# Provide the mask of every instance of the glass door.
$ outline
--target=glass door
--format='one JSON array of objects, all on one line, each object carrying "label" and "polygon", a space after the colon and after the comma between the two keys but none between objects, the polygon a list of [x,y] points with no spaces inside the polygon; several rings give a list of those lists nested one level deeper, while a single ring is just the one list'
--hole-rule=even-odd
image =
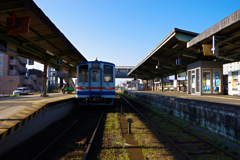
[{"label": "glass door", "polygon": [[195,93],[196,87],[196,81],[195,74],[195,70],[192,70],[191,73],[191,89],[192,93]]}]

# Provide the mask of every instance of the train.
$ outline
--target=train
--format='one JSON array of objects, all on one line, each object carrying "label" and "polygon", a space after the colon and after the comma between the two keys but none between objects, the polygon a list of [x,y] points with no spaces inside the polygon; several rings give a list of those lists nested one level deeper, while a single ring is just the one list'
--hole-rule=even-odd
[{"label": "train", "polygon": [[112,105],[114,104],[115,92],[115,64],[108,62],[99,61],[96,59],[95,61],[91,61],[80,63],[77,66],[77,80],[76,93],[76,97],[78,100],[78,104],[81,105]]}]

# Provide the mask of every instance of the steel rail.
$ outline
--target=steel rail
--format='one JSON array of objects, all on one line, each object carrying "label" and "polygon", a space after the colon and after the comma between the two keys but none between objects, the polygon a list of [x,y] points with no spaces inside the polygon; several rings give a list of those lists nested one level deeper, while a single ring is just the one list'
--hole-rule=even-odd
[{"label": "steel rail", "polygon": [[185,152],[181,149],[171,140],[161,131],[149,120],[139,111],[128,101],[122,96],[120,94],[121,99],[122,98],[133,108],[145,119],[160,133],[171,145],[184,155],[187,159],[192,160],[192,158]]},{"label": "steel rail", "polygon": [[40,158],[53,144],[58,140],[71,128],[86,114],[84,114],[80,117],[70,126],[60,135],[51,143],[44,149],[36,156],[32,159],[35,160],[36,160]]},{"label": "steel rail", "polygon": [[104,113],[104,111],[103,111],[101,116],[95,129],[90,141],[84,155],[83,160],[85,160],[87,156],[89,151],[94,138],[97,130],[101,121],[102,117]]},{"label": "steel rail", "polygon": [[[196,137],[197,138],[198,138],[212,147],[217,150],[221,152],[224,152],[224,154],[234,159],[239,160],[240,158],[239,158],[225,150],[210,142],[203,138],[199,136],[187,129],[183,127],[169,119],[163,116],[150,108],[146,107],[147,106],[141,105],[148,109],[157,114],[163,118],[167,120],[173,124],[177,126],[182,129],[185,133],[188,133]],[[137,103],[139,103],[135,101],[136,100],[132,100],[134,101]]]}]

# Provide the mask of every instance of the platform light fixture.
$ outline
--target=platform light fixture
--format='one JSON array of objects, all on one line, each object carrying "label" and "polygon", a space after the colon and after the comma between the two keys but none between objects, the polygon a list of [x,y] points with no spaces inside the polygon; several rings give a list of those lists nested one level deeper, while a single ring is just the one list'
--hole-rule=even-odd
[{"label": "platform light fixture", "polygon": [[75,65],[71,64],[69,65],[73,67]]},{"label": "platform light fixture", "polygon": [[67,63],[67,61],[65,60],[61,60],[65,63]]},{"label": "platform light fixture", "polygon": [[187,57],[196,59],[198,58],[190,55],[183,54],[184,57]]},{"label": "platform light fixture", "polygon": [[52,51],[46,50],[46,54],[47,53],[52,56],[54,56],[54,53],[50,52]]}]

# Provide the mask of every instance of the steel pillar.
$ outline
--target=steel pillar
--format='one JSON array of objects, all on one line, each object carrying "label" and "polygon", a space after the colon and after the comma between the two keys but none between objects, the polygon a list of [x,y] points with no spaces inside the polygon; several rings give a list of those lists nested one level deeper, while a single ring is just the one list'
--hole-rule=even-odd
[{"label": "steel pillar", "polygon": [[152,79],[153,83],[152,91],[154,91],[155,86],[154,82],[154,78],[153,81]]},{"label": "steel pillar", "polygon": [[[69,82],[68,82],[68,85],[69,87],[73,87],[71,86],[71,80],[72,80],[72,69],[71,68],[69,69]],[[74,87],[74,86],[73,86]]]},{"label": "steel pillar", "polygon": [[147,81],[147,92],[148,90],[148,79]]},{"label": "steel pillar", "polygon": [[176,86],[176,88],[174,88],[175,92],[177,92],[178,85],[177,80],[177,74],[175,74],[175,81],[174,79]]},{"label": "steel pillar", "polygon": [[161,77],[161,83],[162,93],[163,91],[163,78],[165,77]]},{"label": "steel pillar", "polygon": [[43,94],[42,92],[41,97],[47,97],[50,95],[47,95],[47,85],[46,85],[48,77],[47,79],[47,68],[49,63],[51,59],[51,57],[47,56],[46,55],[46,59],[44,61],[43,78],[42,76],[43,80]]},{"label": "steel pillar", "polygon": [[63,78],[60,78],[60,88],[64,87],[63,86]]}]

